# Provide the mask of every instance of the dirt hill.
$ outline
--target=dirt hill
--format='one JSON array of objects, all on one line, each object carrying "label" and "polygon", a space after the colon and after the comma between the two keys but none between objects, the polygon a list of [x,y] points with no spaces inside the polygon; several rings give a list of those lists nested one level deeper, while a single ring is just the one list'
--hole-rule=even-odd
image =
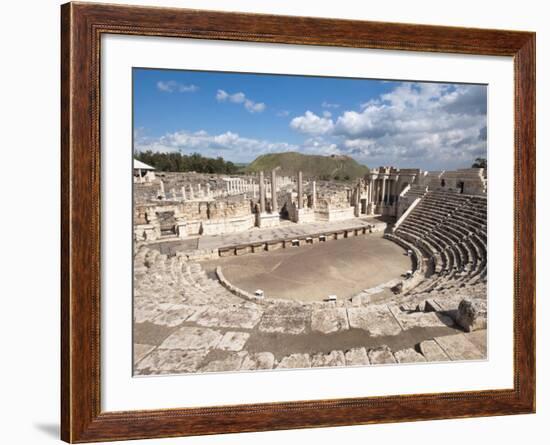
[{"label": "dirt hill", "polygon": [[305,178],[315,178],[323,180],[352,180],[356,178],[364,176],[368,171],[368,167],[360,164],[350,157],[338,155],[327,156],[315,155],[307,155],[294,152],[286,152],[284,153],[273,153],[260,156],[247,166],[245,170],[249,172],[269,171],[279,167],[279,174],[288,176],[295,175],[301,170]]}]

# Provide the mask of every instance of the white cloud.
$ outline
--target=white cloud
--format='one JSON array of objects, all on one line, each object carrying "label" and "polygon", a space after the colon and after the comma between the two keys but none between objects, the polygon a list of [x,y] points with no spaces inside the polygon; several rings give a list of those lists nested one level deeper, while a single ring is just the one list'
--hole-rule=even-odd
[{"label": "white cloud", "polygon": [[205,131],[190,132],[182,130],[174,133],[168,133],[158,138],[141,138],[137,137],[134,144],[137,151],[151,150],[157,152],[179,152],[186,154],[199,153],[207,157],[222,157],[229,160],[239,162],[248,162],[265,153],[292,151],[297,151],[300,147],[284,142],[277,142],[243,137],[236,133],[230,131],[212,135]]},{"label": "white cloud", "polygon": [[223,90],[219,89],[216,95],[216,101],[223,102],[227,101],[238,104],[243,104],[246,110],[252,113],[259,113],[265,110],[266,106],[265,103],[259,102],[255,102],[247,98],[243,92],[239,92],[232,94],[230,94]]},{"label": "white cloud", "polygon": [[[315,144],[305,142],[302,149],[336,150],[372,165],[414,166],[428,168],[452,168],[468,165],[476,156],[486,156],[486,87],[476,85],[456,85],[403,82],[389,92],[364,102],[358,110],[345,110],[335,117],[326,110],[321,117],[308,110],[303,116],[292,119],[290,125],[292,129],[315,137]],[[319,140],[322,135],[323,143]]]},{"label": "white cloud", "polygon": [[290,115],[290,111],[286,110],[281,110],[275,114],[279,117],[288,117]]},{"label": "white cloud", "polygon": [[176,81],[157,81],[157,89],[161,91],[170,93],[177,92],[185,93],[190,92],[195,92],[199,90],[198,86],[191,84],[183,84]]},{"label": "white cloud", "polygon": [[332,132],[334,125],[332,119],[325,117],[321,117],[308,110],[303,116],[296,117],[291,120],[290,125],[291,128],[305,134],[318,135],[326,134]]},{"label": "white cloud", "polygon": [[339,108],[340,106],[340,104],[334,103],[330,103],[326,101],[325,101],[320,105],[324,108]]}]

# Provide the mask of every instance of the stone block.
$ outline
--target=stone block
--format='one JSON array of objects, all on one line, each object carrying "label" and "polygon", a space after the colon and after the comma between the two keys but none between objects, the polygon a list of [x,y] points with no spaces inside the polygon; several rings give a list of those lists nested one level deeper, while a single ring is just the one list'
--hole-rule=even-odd
[{"label": "stone block", "polygon": [[199,367],[206,356],[208,352],[205,350],[156,349],[148,355],[135,366],[135,372],[137,375],[164,374],[174,374],[190,372],[196,372]]},{"label": "stone block", "polygon": [[453,361],[458,360],[476,360],[485,359],[486,355],[484,354],[471,342],[467,338],[464,334],[455,334],[457,335],[452,335],[434,338],[434,339],[438,344]]},{"label": "stone block", "polygon": [[422,362],[426,362],[425,357],[417,352],[411,348],[401,350],[394,353],[394,355],[398,363],[405,363]]},{"label": "stone block", "polygon": [[163,349],[200,350],[202,350],[214,348],[218,344],[222,337],[222,334],[218,331],[211,329],[195,327],[182,327],[167,338],[164,341],[158,348]]},{"label": "stone block", "polygon": [[250,334],[242,332],[226,332],[216,347],[218,349],[230,351],[239,351],[243,348],[250,336]]},{"label": "stone block", "polygon": [[398,334],[403,331],[386,305],[379,305],[378,306],[358,307],[352,307],[347,309],[349,321],[351,328],[354,328],[366,330],[373,336],[392,336]]},{"label": "stone block", "polygon": [[346,365],[353,366],[368,365],[370,364],[367,353],[366,348],[362,347],[357,348],[353,348],[345,352],[345,357]]},{"label": "stone block", "polygon": [[270,352],[261,352],[249,354],[245,356],[241,365],[241,370],[251,370],[272,369],[274,365],[275,361],[274,355]]},{"label": "stone block", "polygon": [[321,332],[327,334],[347,330],[349,329],[349,325],[346,310],[345,308],[330,308],[326,309],[319,309],[312,311],[311,320],[311,330]]},{"label": "stone block", "polygon": [[292,368],[311,368],[311,360],[309,354],[301,353],[296,353],[285,357],[281,360],[277,366],[277,368],[287,369]]},{"label": "stone block", "polygon": [[438,343],[433,340],[427,340],[420,343],[419,346],[420,351],[428,362],[434,362],[449,361],[450,359],[444,351],[439,345]]},{"label": "stone block", "polygon": [[397,363],[396,360],[389,347],[385,345],[381,346],[368,351],[368,356],[370,363],[374,365],[381,364],[393,364]]},{"label": "stone block", "polygon": [[262,311],[254,307],[234,307],[217,308],[213,307],[209,308],[202,312],[192,315],[187,321],[193,321],[202,326],[215,327],[219,327],[252,329],[259,321],[262,315]]},{"label": "stone block", "polygon": [[465,332],[470,332],[487,328],[487,309],[486,302],[482,301],[475,301],[463,299],[459,304],[456,316],[456,323],[463,328]]},{"label": "stone block", "polygon": [[134,343],[133,348],[134,365],[135,364],[136,364],[155,348],[155,346],[153,345]]},{"label": "stone block", "polygon": [[327,354],[323,353],[319,353],[315,354],[311,357],[311,367],[324,367],[345,366],[346,363],[344,353],[338,350],[336,351],[332,351]]},{"label": "stone block", "polygon": [[181,324],[189,317],[196,312],[200,308],[187,305],[179,304],[173,305],[166,311],[157,316],[153,321],[154,324],[170,327],[175,327]]},{"label": "stone block", "polygon": [[247,354],[246,352],[240,351],[242,352],[232,353],[227,357],[223,359],[211,361],[204,365],[199,369],[199,372],[227,372],[236,371],[240,369],[243,361]]},{"label": "stone block", "polygon": [[454,321],[450,318],[444,315],[434,312],[414,312],[410,313],[402,311],[396,306],[389,306],[389,308],[401,326],[403,330],[405,330],[416,327],[420,327],[424,328],[431,327],[450,327],[454,326]]}]

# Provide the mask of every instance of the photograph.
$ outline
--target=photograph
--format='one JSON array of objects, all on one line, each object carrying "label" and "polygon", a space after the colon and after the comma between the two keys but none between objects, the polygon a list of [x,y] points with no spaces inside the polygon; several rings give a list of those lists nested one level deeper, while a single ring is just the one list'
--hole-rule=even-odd
[{"label": "photograph", "polygon": [[128,181],[133,182],[132,227],[127,230],[133,241],[133,377],[294,369],[487,361],[487,192],[487,84],[437,82],[424,79],[380,79],[187,70],[132,67],[132,152],[128,151]]}]

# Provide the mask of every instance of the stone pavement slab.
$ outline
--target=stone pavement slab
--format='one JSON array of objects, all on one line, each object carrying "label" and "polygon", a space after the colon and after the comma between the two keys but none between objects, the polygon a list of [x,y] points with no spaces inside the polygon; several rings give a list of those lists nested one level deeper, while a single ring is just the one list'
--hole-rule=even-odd
[{"label": "stone pavement slab", "polygon": [[247,340],[249,339],[250,335],[249,333],[239,332],[226,332],[216,347],[218,349],[230,351],[238,351],[242,350]]},{"label": "stone pavement slab", "polygon": [[385,345],[368,351],[368,356],[370,363],[374,365],[381,364],[393,364],[397,363],[395,358],[390,349],[390,348]]},{"label": "stone pavement slab", "polygon": [[434,362],[449,361],[450,359],[449,357],[439,345],[436,341],[432,340],[427,340],[419,343],[419,348],[421,352],[424,356],[428,362]]},{"label": "stone pavement slab", "polygon": [[486,357],[473,343],[469,341],[463,333],[459,334],[434,338],[434,339],[445,352],[452,360],[474,360],[485,359]]},{"label": "stone pavement slab", "polygon": [[397,305],[389,305],[388,307],[404,331],[405,330],[416,327],[450,327],[455,325],[454,321],[449,317],[435,312],[410,312],[402,311]]},{"label": "stone pavement slab", "polygon": [[285,357],[279,362],[277,368],[311,368],[311,360],[309,354],[296,353]]},{"label": "stone pavement slab", "polygon": [[374,336],[390,336],[399,334],[402,330],[395,318],[386,305],[376,305],[378,306],[356,307],[352,307],[347,309],[350,326],[353,328],[362,329],[367,331]]},{"label": "stone pavement slab", "polygon": [[346,366],[345,357],[343,351],[332,351],[327,354],[323,353],[319,353],[315,354],[311,357],[311,367],[323,367]]},{"label": "stone pavement slab", "polygon": [[410,348],[394,352],[394,355],[398,363],[405,363],[422,362],[426,362],[425,357],[417,352],[411,348]]},{"label": "stone pavement slab", "polygon": [[193,327],[182,327],[167,338],[164,341],[159,347],[161,349],[204,350],[213,348],[218,344],[222,337],[222,335],[219,331],[207,328]]},{"label": "stone pavement slab", "polygon": [[345,352],[345,357],[346,365],[351,366],[369,365],[370,363],[367,354],[366,348],[362,347],[357,348],[353,348]]},{"label": "stone pavement slab", "polygon": [[311,318],[311,330],[321,332],[326,334],[341,331],[348,330],[349,326],[346,309],[344,308],[328,308],[324,309],[317,309],[312,311]]},{"label": "stone pavement slab", "polygon": [[133,347],[134,363],[137,363],[156,347],[157,346],[145,344],[134,343]]},{"label": "stone pavement slab", "polygon": [[199,369],[199,372],[226,372],[235,371],[239,370],[244,359],[247,353],[242,351],[237,353],[233,353],[224,359],[216,360],[211,361]]},{"label": "stone pavement slab", "polygon": [[262,315],[262,311],[254,307],[236,306],[238,307],[229,306],[227,307],[208,307],[205,311],[199,312],[191,316],[188,320],[196,323],[202,326],[216,327],[239,328],[251,329],[258,323]]},{"label": "stone pavement slab", "polygon": [[206,349],[201,351],[156,349],[138,363],[135,367],[137,375],[158,374],[172,374],[186,372],[196,372],[207,353]]},{"label": "stone pavement slab", "polygon": [[270,352],[260,352],[258,353],[249,354],[245,356],[241,365],[241,370],[251,370],[272,369],[274,365],[275,361],[274,355]]}]

